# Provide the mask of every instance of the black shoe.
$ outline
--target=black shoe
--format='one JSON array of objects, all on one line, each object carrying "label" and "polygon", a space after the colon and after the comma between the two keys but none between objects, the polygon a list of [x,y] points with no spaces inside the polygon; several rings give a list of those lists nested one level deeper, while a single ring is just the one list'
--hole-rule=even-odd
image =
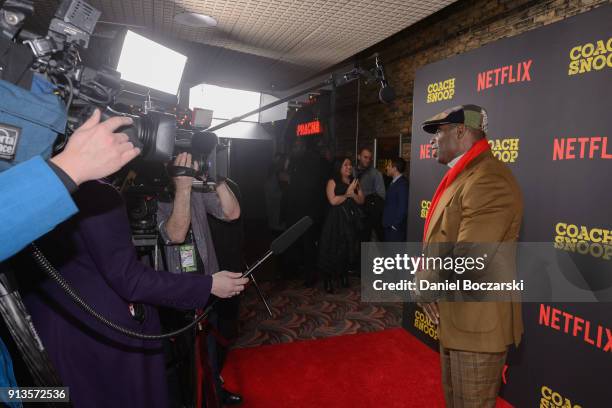
[{"label": "black shoe", "polygon": [[333,284],[331,279],[325,279],[324,286],[326,292],[331,294],[335,293],[334,292]]},{"label": "black shoe", "polygon": [[241,395],[236,393],[233,393],[225,389],[222,389],[222,403],[225,407],[226,406],[238,405],[242,403],[243,399]]},{"label": "black shoe", "polygon": [[344,288],[348,288],[349,287],[349,283],[348,276],[347,274],[343,274],[341,277],[341,284]]}]

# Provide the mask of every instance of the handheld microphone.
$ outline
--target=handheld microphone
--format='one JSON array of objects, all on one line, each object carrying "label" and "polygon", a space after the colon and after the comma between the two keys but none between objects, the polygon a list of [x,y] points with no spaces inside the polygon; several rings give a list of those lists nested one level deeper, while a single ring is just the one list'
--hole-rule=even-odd
[{"label": "handheld microphone", "polygon": [[312,218],[305,216],[288,229],[280,236],[271,243],[270,250],[252,266],[248,268],[248,270],[243,273],[242,277],[249,277],[253,272],[257,268],[267,259],[274,254],[279,254],[285,251],[290,246],[310,228],[313,223]]},{"label": "handheld microphone", "polygon": [[301,236],[314,223],[311,217],[305,216],[287,230],[271,243],[270,250],[275,254],[279,254],[283,252]]}]

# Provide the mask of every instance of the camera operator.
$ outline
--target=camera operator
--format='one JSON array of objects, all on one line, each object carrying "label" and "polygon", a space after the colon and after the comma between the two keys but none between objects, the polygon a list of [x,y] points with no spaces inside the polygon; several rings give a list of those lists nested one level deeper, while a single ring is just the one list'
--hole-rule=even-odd
[{"label": "camera operator", "polygon": [[[238,219],[240,215],[240,205],[225,181],[216,184],[215,192],[206,192],[193,187],[193,176],[176,176],[174,180],[174,198],[172,202],[159,201],[158,206],[157,219],[160,233],[166,245],[165,250],[168,270],[175,273],[194,275],[217,276],[219,268],[207,216],[209,214],[220,220],[229,222]],[[217,402],[226,405],[234,405],[242,402],[242,397],[223,388],[221,382],[217,357],[217,346],[215,337],[210,332],[207,336],[208,352]],[[175,166],[199,170],[198,160],[192,160],[192,154],[184,152],[179,154],[174,161]],[[207,322],[214,327],[218,320],[217,312],[213,309]]]},{"label": "camera operator", "polygon": [[[100,110],[95,110],[92,116],[74,132],[63,151],[46,162],[39,156],[34,157],[0,173],[0,183],[3,187],[0,196],[0,257],[2,261],[15,254],[29,243],[46,233],[76,212],[77,208],[70,196],[85,181],[97,179],[114,173],[139,154],[141,149],[135,148],[124,133],[114,133],[117,129],[131,124],[133,119],[116,116],[100,123]],[[20,143],[28,143],[27,133]]]},{"label": "camera operator", "polygon": [[[133,331],[151,334],[160,333],[160,322],[156,305],[188,310],[206,306],[210,293],[223,298],[230,297],[242,291],[248,279],[240,278],[240,274],[223,271],[211,276],[188,274],[178,275],[164,271],[156,271],[139,262],[133,242],[127,212],[120,194],[110,185],[99,181],[91,181],[83,184],[73,196],[80,213],[63,223],[41,240],[39,246],[69,283],[99,313],[114,322]],[[131,338],[117,333],[93,318],[72,301],[56,283],[46,279],[36,284],[24,298],[35,326],[63,383],[70,388],[71,399],[75,407],[133,406],[138,407],[168,407],[168,394],[164,358],[161,342]]]}]

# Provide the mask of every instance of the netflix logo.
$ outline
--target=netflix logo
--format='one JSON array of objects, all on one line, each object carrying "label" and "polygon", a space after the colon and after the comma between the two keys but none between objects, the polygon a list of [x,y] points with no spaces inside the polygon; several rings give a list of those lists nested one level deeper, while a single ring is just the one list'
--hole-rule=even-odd
[{"label": "netflix logo", "polygon": [[492,69],[479,73],[477,79],[477,91],[480,92],[486,89],[514,83],[531,81],[531,73],[532,60],[527,60],[512,65],[508,65]]},{"label": "netflix logo", "polygon": [[419,150],[419,158],[420,160],[427,159],[432,159],[433,157],[432,152],[432,148],[431,144],[421,144]]},{"label": "netflix logo", "polygon": [[560,160],[589,159],[612,159],[612,152],[608,153],[608,137],[594,136],[592,137],[579,137],[557,138],[554,139],[553,151],[553,161]]},{"label": "netflix logo", "polygon": [[608,328],[595,324],[588,320],[559,309],[554,308],[548,305],[540,304],[539,325],[548,327],[566,334],[577,338],[592,346],[605,352],[612,352],[612,331]]}]

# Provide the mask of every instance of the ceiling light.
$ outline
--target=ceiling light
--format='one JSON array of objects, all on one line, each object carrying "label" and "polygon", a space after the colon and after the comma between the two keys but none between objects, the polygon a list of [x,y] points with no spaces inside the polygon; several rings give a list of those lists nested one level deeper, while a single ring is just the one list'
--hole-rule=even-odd
[{"label": "ceiling light", "polygon": [[208,15],[191,12],[184,12],[174,16],[174,21],[180,24],[196,28],[208,28],[217,26],[217,20],[214,18]]}]

